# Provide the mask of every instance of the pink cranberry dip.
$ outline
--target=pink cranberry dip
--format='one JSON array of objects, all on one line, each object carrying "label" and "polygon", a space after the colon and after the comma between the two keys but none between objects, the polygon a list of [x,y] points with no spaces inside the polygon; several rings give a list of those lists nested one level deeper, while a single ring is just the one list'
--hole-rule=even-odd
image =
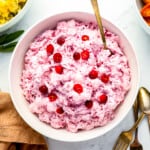
[{"label": "pink cranberry dip", "polygon": [[67,21],[62,21],[58,23],[56,28],[52,30],[48,29],[36,37],[29,47],[25,55],[24,62],[24,67],[21,79],[21,86],[24,95],[29,104],[29,107],[32,113],[36,114],[39,119],[54,128],[62,128],[72,132],[77,132],[80,130],[89,130],[96,127],[104,126],[115,117],[115,112],[119,105],[122,104],[128,91],[130,88],[131,76],[128,61],[119,43],[119,37],[106,29],[104,28],[108,49],[104,50],[100,34],[97,25],[93,23],[86,23],[74,20],[69,20]]}]

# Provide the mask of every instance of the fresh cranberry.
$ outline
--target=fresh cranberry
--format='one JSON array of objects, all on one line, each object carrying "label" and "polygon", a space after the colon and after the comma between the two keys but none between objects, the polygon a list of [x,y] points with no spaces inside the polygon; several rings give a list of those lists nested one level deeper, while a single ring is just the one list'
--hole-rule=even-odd
[{"label": "fresh cranberry", "polygon": [[74,60],[79,60],[80,58],[80,53],[79,52],[75,52],[73,55]]},{"label": "fresh cranberry", "polygon": [[62,36],[57,39],[57,44],[62,45],[65,43],[65,38]]},{"label": "fresh cranberry", "polygon": [[102,82],[107,83],[109,82],[109,75],[106,75],[105,73],[103,74],[102,74],[100,78]]},{"label": "fresh cranberry", "polygon": [[88,109],[92,108],[93,104],[93,101],[89,100],[87,100],[86,102],[85,100],[85,105]]},{"label": "fresh cranberry", "polygon": [[109,37],[112,36],[112,33],[107,30],[105,31],[105,35]]},{"label": "fresh cranberry", "polygon": [[94,70],[91,70],[89,73],[89,78],[94,79],[96,79],[98,76],[98,71]]},{"label": "fresh cranberry", "polygon": [[57,99],[57,95],[55,93],[51,92],[48,96],[49,100],[52,102],[56,100]]},{"label": "fresh cranberry", "polygon": [[89,36],[87,35],[82,35],[82,41],[86,41],[89,40]]},{"label": "fresh cranberry", "polygon": [[56,66],[55,65],[55,69],[56,73],[61,74],[63,73],[63,67],[60,65]]},{"label": "fresh cranberry", "polygon": [[56,110],[57,113],[59,114],[63,114],[64,112],[63,108],[62,107],[58,107]]},{"label": "fresh cranberry", "polygon": [[81,58],[84,60],[88,60],[89,56],[89,51],[87,50],[83,50],[81,53]]},{"label": "fresh cranberry", "polygon": [[75,84],[73,88],[74,90],[75,91],[80,94],[81,93],[83,92],[83,88],[81,84]]},{"label": "fresh cranberry", "polygon": [[46,85],[43,85],[39,87],[39,91],[43,94],[47,94],[48,93],[48,89]]},{"label": "fresh cranberry", "polygon": [[103,94],[99,96],[99,101],[101,104],[105,104],[106,103],[108,98],[106,94]]},{"label": "fresh cranberry", "polygon": [[52,44],[48,44],[50,45],[47,45],[46,50],[48,55],[51,55],[52,54],[54,50],[54,46]]},{"label": "fresh cranberry", "polygon": [[53,55],[53,59],[55,63],[60,63],[62,60],[62,55],[60,53],[56,53]]}]

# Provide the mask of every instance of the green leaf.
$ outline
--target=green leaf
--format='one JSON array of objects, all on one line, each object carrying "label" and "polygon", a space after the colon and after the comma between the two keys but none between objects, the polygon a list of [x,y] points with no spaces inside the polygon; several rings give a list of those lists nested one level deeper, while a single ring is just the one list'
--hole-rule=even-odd
[{"label": "green leaf", "polygon": [[9,34],[5,34],[0,36],[0,45],[8,43],[13,41],[17,38],[22,34],[23,34],[24,30],[20,30]]},{"label": "green leaf", "polygon": [[5,41],[7,36],[9,35],[7,34],[3,35],[1,35],[0,38],[0,44],[1,44]]},{"label": "green leaf", "polygon": [[5,52],[3,53],[8,52],[12,52],[14,49],[17,43],[18,42],[12,42],[12,43],[5,45],[1,45],[0,48],[0,52]]}]

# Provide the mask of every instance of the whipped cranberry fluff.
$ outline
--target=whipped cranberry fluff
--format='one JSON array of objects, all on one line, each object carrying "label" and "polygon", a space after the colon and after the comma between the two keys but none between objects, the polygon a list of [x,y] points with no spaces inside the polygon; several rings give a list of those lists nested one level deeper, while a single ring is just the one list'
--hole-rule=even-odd
[{"label": "whipped cranberry fluff", "polygon": [[120,104],[124,101],[126,93],[127,93],[130,87],[130,81],[131,79],[130,70],[127,59],[122,49],[119,44],[119,37],[113,33],[105,29],[105,33],[108,49],[104,50],[100,34],[97,25],[93,23],[86,23],[73,20],[63,21],[58,23],[56,28],[52,30],[48,29],[36,37],[29,47],[25,55],[24,62],[24,67],[21,79],[21,86],[24,95],[29,104],[30,109],[32,113],[36,114],[39,119],[54,128],[64,128],[71,132],[77,132],[80,130],[89,130],[96,127],[104,126],[115,117],[115,111]]}]

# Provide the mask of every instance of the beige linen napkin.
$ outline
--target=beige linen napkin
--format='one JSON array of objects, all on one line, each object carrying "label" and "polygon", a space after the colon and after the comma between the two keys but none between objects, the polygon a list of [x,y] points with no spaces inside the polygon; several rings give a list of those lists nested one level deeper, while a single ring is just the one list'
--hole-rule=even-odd
[{"label": "beige linen napkin", "polygon": [[10,95],[8,93],[0,92],[0,150],[48,150],[48,147],[45,140],[43,136],[36,132],[26,124],[18,114],[15,109],[12,103]]}]

